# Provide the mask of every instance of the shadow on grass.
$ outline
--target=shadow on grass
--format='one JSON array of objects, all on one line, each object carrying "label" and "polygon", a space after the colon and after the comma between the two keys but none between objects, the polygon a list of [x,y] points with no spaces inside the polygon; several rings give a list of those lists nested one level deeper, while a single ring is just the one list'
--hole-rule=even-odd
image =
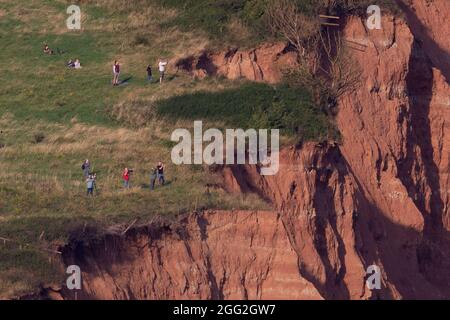
[{"label": "shadow on grass", "polygon": [[[164,185],[162,185],[157,182],[155,182],[155,191],[158,188],[166,187],[171,185],[172,183],[172,181],[165,181]],[[144,183],[142,185],[141,183],[141,188],[144,189],[150,189],[150,184]]]},{"label": "shadow on grass", "polygon": [[119,82],[119,86],[121,85],[125,85],[129,83],[131,81],[132,77],[133,76],[130,76],[128,77],[123,80]]}]

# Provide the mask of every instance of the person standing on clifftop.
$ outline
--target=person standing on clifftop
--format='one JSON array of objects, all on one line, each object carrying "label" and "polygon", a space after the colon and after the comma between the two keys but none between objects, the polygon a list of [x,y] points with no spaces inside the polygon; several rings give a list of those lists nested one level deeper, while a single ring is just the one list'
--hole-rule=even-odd
[{"label": "person standing on clifftop", "polygon": [[155,182],[157,178],[157,169],[153,168],[151,169],[150,178],[150,189],[153,190],[154,190],[155,184]]},{"label": "person standing on clifftop", "polygon": [[81,168],[83,171],[83,177],[86,178],[89,176],[90,172],[90,163],[88,159],[86,159],[83,163],[81,167]]},{"label": "person standing on clifftop", "polygon": [[87,196],[93,196],[93,193],[95,186],[96,175],[94,174],[90,174],[86,180],[87,186]]},{"label": "person standing on clifftop", "polygon": [[165,167],[163,163],[160,161],[156,167],[158,180],[160,185],[164,185],[165,184],[164,171]]},{"label": "person standing on clifftop", "polygon": [[165,69],[168,63],[168,62],[162,59],[160,59],[159,64],[160,81],[160,84],[162,84],[165,74]]},{"label": "person standing on clifftop", "polygon": [[147,72],[147,81],[150,82],[153,80],[152,72],[152,68],[151,65],[148,65],[146,70]]},{"label": "person standing on clifftop", "polygon": [[113,86],[117,86],[119,83],[120,69],[120,65],[118,61],[116,60],[113,65]]},{"label": "person standing on clifftop", "polygon": [[130,187],[129,181],[130,179],[130,170],[127,168],[125,168],[123,173],[122,176],[124,183],[124,185],[125,189],[129,189]]}]

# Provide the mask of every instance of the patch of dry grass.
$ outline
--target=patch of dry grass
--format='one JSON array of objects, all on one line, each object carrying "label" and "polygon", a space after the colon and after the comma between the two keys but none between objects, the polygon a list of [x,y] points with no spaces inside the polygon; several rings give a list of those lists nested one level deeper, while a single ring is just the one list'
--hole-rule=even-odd
[{"label": "patch of dry grass", "polygon": [[[155,215],[171,215],[203,208],[244,208],[266,209],[267,205],[255,196],[237,196],[228,194],[220,188],[221,178],[206,167],[173,165],[170,160],[170,132],[164,123],[155,122],[143,128],[115,128],[79,123],[75,120],[69,125],[55,124],[38,121],[24,123],[16,120],[8,114],[0,118],[0,126],[3,130],[2,138],[7,144],[0,151],[0,236],[31,244],[44,241],[49,249],[64,243],[71,233],[85,225],[92,226],[99,230],[105,230],[112,226],[126,224],[136,218],[143,224],[152,220]],[[50,284],[59,279],[52,263],[48,262],[49,254],[28,248],[28,255],[17,246],[11,246],[2,250],[0,265],[0,297],[11,297],[29,292],[40,284]],[[85,195],[86,185],[82,176],[81,163],[86,157],[92,161],[92,171],[97,172],[97,192],[93,199]],[[150,168],[160,160],[166,163],[167,186],[159,186],[153,191],[148,189]],[[124,190],[121,184],[121,173],[125,166],[135,169],[130,190]],[[35,131],[43,132],[45,139],[39,143],[33,142],[32,136]],[[185,126],[193,125],[188,123],[179,124]],[[46,234],[39,240],[42,231]],[[217,186],[211,189],[205,185]]]},{"label": "patch of dry grass", "polygon": [[[157,123],[141,128],[110,128],[74,122],[71,126],[41,122],[26,124],[13,119],[8,114],[0,118],[0,125],[3,131],[2,137],[6,142],[6,146],[0,150],[1,156],[3,160],[0,164],[0,186],[6,187],[6,193],[16,193],[24,196],[19,204],[7,196],[3,197],[6,207],[27,215],[26,208],[35,207],[35,213],[46,209],[33,205],[34,197],[51,199],[60,202],[59,196],[78,195],[83,194],[85,188],[80,165],[85,158],[89,158],[93,165],[92,170],[98,173],[98,184],[102,191],[98,197],[99,201],[115,198],[125,198],[132,194],[142,196],[141,200],[153,203],[157,199],[161,200],[161,206],[154,206],[157,210],[166,207],[169,202],[167,198],[176,200],[177,194],[173,193],[174,189],[187,187],[192,193],[192,197],[202,197],[205,184],[210,183],[219,183],[214,174],[207,171],[195,169],[189,166],[173,166],[170,160],[170,132],[163,123]],[[167,178],[172,184],[158,190],[158,197],[153,197],[149,190],[141,186],[148,183],[150,169],[159,159],[166,163]],[[122,170],[124,166],[135,168],[133,180],[134,189],[124,192],[120,186]],[[60,208],[69,207],[75,215],[77,210],[85,214],[83,206],[77,199],[73,203],[69,196],[65,203],[56,203]],[[45,138],[40,144],[32,141],[32,132],[37,131],[44,133]],[[174,205],[180,209],[189,208],[189,202],[185,202],[186,198],[182,198]],[[2,208],[0,213],[4,218],[9,216],[11,212]],[[64,214],[65,210],[53,214]],[[179,125],[188,126],[188,122]],[[224,198],[228,195],[220,193]]]}]

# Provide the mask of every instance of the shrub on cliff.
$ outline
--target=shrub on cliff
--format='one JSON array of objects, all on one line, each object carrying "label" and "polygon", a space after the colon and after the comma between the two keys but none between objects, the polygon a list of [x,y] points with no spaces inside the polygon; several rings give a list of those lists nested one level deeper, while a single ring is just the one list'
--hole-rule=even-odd
[{"label": "shrub on cliff", "polygon": [[[177,9],[177,14],[172,21],[166,24],[176,26],[180,26],[186,29],[200,29],[206,31],[212,39],[236,43],[239,40],[244,40],[238,45],[251,44],[271,38],[270,27],[267,22],[269,7],[279,0],[159,0],[159,4],[165,7]],[[287,6],[284,12],[289,13],[289,8],[292,4],[304,16],[318,20],[318,14],[322,13],[333,14],[342,16],[347,15],[365,15],[368,6],[374,4],[372,0],[286,0]],[[380,6],[383,12],[387,12],[396,14],[400,12],[395,0],[379,0],[376,4]],[[247,30],[243,31],[232,27],[237,18]],[[241,32],[246,33],[244,38],[240,33]]]},{"label": "shrub on cliff", "polygon": [[311,94],[306,88],[293,88],[286,85],[275,87],[259,83],[246,83],[238,88],[215,92],[198,92],[181,95],[157,102],[157,113],[166,119],[171,120],[185,119],[190,120],[204,119],[236,128],[273,128],[280,129],[282,134],[309,140],[319,140],[327,137],[335,138],[335,132],[326,114],[317,109],[311,99]]}]

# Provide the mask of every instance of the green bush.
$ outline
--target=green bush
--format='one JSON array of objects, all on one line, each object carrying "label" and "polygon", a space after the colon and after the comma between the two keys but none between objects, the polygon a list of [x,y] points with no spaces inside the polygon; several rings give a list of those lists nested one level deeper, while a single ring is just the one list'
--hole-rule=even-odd
[{"label": "green bush", "polygon": [[[226,27],[232,16],[240,19],[249,29],[254,37],[261,41],[271,36],[266,23],[265,14],[267,6],[270,2],[275,0],[159,0],[160,5],[167,7],[179,9],[179,15],[169,23],[172,26],[178,26],[188,29],[197,28],[208,32],[213,39],[229,40],[234,41],[233,36]],[[308,16],[315,17],[320,13],[324,13],[340,15],[365,15],[368,6],[374,4],[372,0],[291,0],[298,5],[300,12]],[[380,6],[383,12],[387,12],[397,14],[400,12],[395,0],[378,0],[376,4]]]},{"label": "green bush", "polygon": [[[383,12],[398,13],[399,9],[395,0],[380,0],[376,1],[370,0],[291,0],[296,2],[299,8],[302,13],[311,16],[316,16],[321,13],[324,13],[340,15],[365,15],[367,8],[371,5],[379,5]],[[267,0],[270,1],[277,1],[275,0]]]},{"label": "green bush", "polygon": [[158,0],[162,6],[178,9],[179,13],[176,17],[163,27],[172,26],[177,26],[187,30],[192,29],[200,29],[205,31],[210,35],[211,39],[233,42],[235,36],[227,28],[231,18],[234,17],[242,20],[255,35],[263,29],[263,16],[265,4],[267,0],[188,0],[181,1],[175,0]]},{"label": "green bush", "polygon": [[216,92],[197,92],[173,97],[157,102],[157,113],[166,119],[171,120],[185,119],[190,120],[204,120],[221,122],[228,126],[245,129],[254,128],[280,129],[282,134],[289,136],[298,136],[304,139],[313,140],[320,139],[331,134],[333,129],[327,116],[312,103],[310,93],[303,89],[296,89],[285,86],[273,87],[265,84],[253,83],[247,83],[239,88]]},{"label": "green bush", "polygon": [[381,9],[382,12],[396,15],[400,13],[400,10],[395,0],[380,0],[376,1],[370,0],[336,0],[336,6],[332,9],[332,13],[341,14],[350,14],[363,16],[367,14],[366,9],[371,5],[378,5]]}]

